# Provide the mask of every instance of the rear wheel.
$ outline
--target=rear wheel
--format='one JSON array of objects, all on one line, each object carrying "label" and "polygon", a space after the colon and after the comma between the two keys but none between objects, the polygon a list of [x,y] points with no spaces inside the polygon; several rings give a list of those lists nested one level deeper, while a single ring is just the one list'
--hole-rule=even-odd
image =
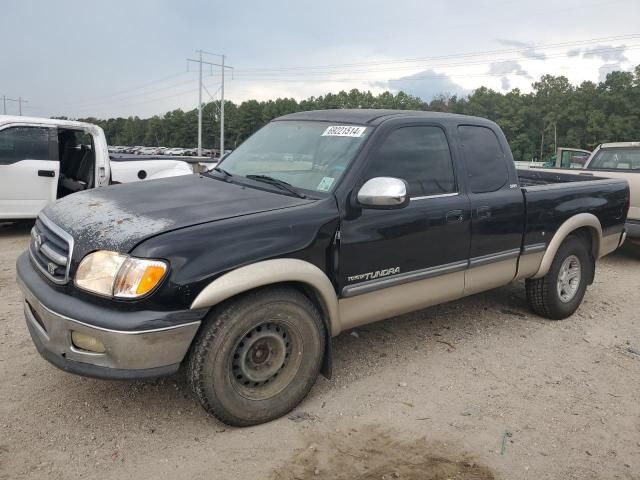
[{"label": "rear wheel", "polygon": [[276,287],[251,292],[231,302],[212,314],[195,341],[188,363],[187,374],[192,390],[204,408],[210,413],[225,423],[236,426],[247,426],[266,422],[284,415],[296,406],[307,394],[317,378],[321,365],[325,339],[322,321],[317,310],[308,298],[294,288]]},{"label": "rear wheel", "polygon": [[576,236],[569,236],[562,244],[558,250],[547,275],[539,279],[530,279],[526,281],[526,288],[527,300],[533,311],[544,317],[555,320],[563,319],[573,314],[579,306],[585,294],[588,282],[595,267],[593,259],[584,240]]}]

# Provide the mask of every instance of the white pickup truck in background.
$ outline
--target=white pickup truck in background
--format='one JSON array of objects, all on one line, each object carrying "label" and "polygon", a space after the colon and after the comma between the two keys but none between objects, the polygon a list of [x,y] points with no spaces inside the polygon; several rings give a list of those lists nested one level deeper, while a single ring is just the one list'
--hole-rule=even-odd
[{"label": "white pickup truck in background", "polygon": [[581,155],[574,148],[571,163],[562,162],[550,167],[536,166],[529,166],[530,169],[543,168],[551,172],[566,173],[617,179],[624,179],[628,181],[630,190],[630,206],[626,223],[627,242],[640,248],[640,141],[630,142],[604,143],[600,145],[583,161],[576,162],[575,155]]},{"label": "white pickup truck in background", "polygon": [[104,132],[100,127],[87,123],[63,120],[0,115],[0,220],[34,219],[40,210],[55,200],[76,192],[106,186],[112,183],[126,183],[143,180],[190,174],[203,169],[200,163],[171,158],[110,158]]}]

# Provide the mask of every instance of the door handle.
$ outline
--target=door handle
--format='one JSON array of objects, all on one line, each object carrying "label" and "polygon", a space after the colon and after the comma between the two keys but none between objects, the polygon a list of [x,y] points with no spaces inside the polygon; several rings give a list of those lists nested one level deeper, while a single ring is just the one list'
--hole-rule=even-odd
[{"label": "door handle", "polygon": [[449,223],[460,223],[464,221],[464,214],[463,210],[453,210],[446,213],[446,222]]},{"label": "door handle", "polygon": [[482,206],[477,208],[476,213],[477,211],[477,217],[479,220],[486,219],[491,217],[491,210],[489,206]]},{"label": "door handle", "polygon": [[48,177],[52,178],[55,177],[55,171],[53,170],[38,170],[38,176],[43,177]]}]

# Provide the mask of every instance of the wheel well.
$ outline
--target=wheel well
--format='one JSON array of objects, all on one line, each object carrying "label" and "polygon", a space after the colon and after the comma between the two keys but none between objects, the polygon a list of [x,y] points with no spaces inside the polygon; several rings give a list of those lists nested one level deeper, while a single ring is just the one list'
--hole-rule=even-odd
[{"label": "wheel well", "polygon": [[584,241],[588,246],[593,256],[595,257],[597,250],[597,243],[598,233],[595,229],[588,227],[580,227],[569,234],[576,236]]},{"label": "wheel well", "polygon": [[301,282],[284,282],[279,285],[287,285],[296,289],[305,295],[311,301],[321,314],[321,316],[325,329],[326,340],[325,343],[325,350],[322,363],[321,372],[326,378],[330,379],[332,374],[332,353],[331,340],[332,336],[331,331],[330,316],[329,312],[320,295],[312,286]]},{"label": "wheel well", "polygon": [[588,248],[591,253],[593,269],[592,267],[589,278],[589,286],[593,283],[595,275],[595,262],[597,258],[598,254],[599,245],[598,236],[598,232],[593,228],[584,226],[586,227],[581,227],[571,232],[568,236],[572,235],[582,240],[586,244]]}]

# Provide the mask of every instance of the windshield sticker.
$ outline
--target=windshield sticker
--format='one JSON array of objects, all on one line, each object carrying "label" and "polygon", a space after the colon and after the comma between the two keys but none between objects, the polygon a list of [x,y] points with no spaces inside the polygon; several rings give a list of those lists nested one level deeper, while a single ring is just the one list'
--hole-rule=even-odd
[{"label": "windshield sticker", "polygon": [[329,126],[322,134],[322,136],[328,136],[351,137],[355,137],[357,138],[362,136],[366,130],[366,127],[356,126]]},{"label": "windshield sticker", "polygon": [[332,177],[323,177],[317,188],[318,191],[329,191],[334,182],[334,178]]}]

